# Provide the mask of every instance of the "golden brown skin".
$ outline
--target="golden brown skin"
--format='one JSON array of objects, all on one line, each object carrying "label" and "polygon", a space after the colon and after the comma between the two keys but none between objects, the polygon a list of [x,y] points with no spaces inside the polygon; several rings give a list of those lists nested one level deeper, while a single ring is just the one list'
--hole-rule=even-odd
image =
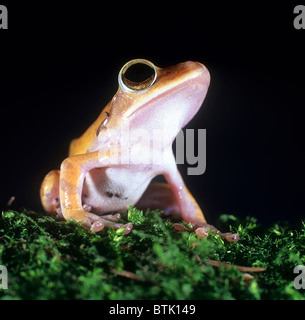
[{"label": "golden brown skin", "polygon": [[[61,164],[60,170],[53,170],[45,177],[40,190],[41,200],[44,208],[47,212],[61,216],[66,220],[72,219],[80,223],[86,228],[96,231],[102,230],[106,226],[110,225],[116,228],[122,227],[126,229],[126,233],[130,232],[132,224],[123,225],[113,222],[120,216],[108,216],[103,214],[113,211],[120,212],[126,210],[128,206],[138,204],[143,208],[158,206],[168,212],[179,213],[183,220],[196,226],[206,228],[206,220],[198,204],[185,185],[177,168],[172,152],[172,143],[180,129],[188,123],[200,108],[208,89],[210,78],[208,70],[201,64],[196,62],[187,62],[163,69],[153,66],[155,78],[134,86],[129,81],[124,81],[122,70],[119,77],[119,88],[116,94],[102,111],[96,121],[85,131],[81,137],[72,141],[70,146],[69,155]],[[133,153],[139,145],[134,143],[127,149],[122,147],[125,134],[121,128],[127,125],[132,134],[141,129],[149,133],[149,137],[153,137],[154,130],[164,130],[165,145],[160,151],[167,161],[156,165],[150,157],[148,164],[123,163],[118,160]],[[168,184],[152,184],[148,187],[152,177],[163,174]],[[150,154],[151,143],[140,142],[141,149]],[[113,143],[118,136],[119,143]],[[198,234],[203,234],[198,227]]]}]

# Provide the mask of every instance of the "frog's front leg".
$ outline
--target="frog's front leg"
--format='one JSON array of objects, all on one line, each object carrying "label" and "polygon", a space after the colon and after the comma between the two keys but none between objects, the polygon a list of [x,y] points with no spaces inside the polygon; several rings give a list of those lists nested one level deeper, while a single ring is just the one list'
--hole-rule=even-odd
[{"label": "frog's front leg", "polygon": [[181,217],[185,222],[190,223],[198,227],[206,224],[206,220],[202,211],[198,204],[194,198],[185,185],[183,180],[178,170],[171,170],[164,172],[164,176],[170,186],[172,190],[178,205]]},{"label": "frog's front leg", "polygon": [[[125,225],[119,224],[103,218],[84,210],[81,199],[84,178],[89,171],[94,168],[103,167],[110,161],[112,156],[119,151],[108,152],[104,159],[99,157],[99,151],[69,157],[64,160],[61,165],[60,175],[59,192],[60,196],[61,210],[63,217],[67,220],[71,219],[76,221],[86,228],[96,232],[101,230],[106,226],[113,226],[114,228],[118,228],[122,227],[126,229],[125,234],[129,233],[132,228],[132,224],[128,223]],[[108,162],[104,161],[107,159]]]},{"label": "frog's front leg", "polygon": [[[207,237],[209,229],[213,232],[217,233],[223,238],[230,242],[239,240],[238,234],[224,233],[219,232],[214,226],[207,224],[204,216],[198,204],[194,198],[185,185],[183,180],[174,162],[172,166],[168,167],[163,173],[167,181],[171,187],[178,205],[181,217],[185,222],[190,223],[196,228],[195,232],[199,238]],[[177,229],[182,231],[182,226],[180,230],[178,225]]]}]

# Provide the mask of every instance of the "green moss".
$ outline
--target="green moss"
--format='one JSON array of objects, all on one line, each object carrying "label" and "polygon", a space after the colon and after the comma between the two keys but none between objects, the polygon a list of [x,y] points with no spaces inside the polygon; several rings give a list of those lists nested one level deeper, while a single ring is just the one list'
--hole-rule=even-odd
[{"label": "green moss", "polygon": [[[199,240],[193,232],[177,232],[171,222],[161,219],[158,211],[149,211],[144,214],[131,206],[121,222],[131,221],[135,226],[130,234],[124,236],[120,230],[106,229],[99,233],[88,232],[74,222],[61,222],[49,217],[27,210],[16,211],[10,210],[3,211],[0,217],[0,264],[6,266],[8,271],[8,290],[0,289],[0,299],[305,299],[304,289],[295,290],[293,283],[295,265],[305,265],[305,238],[304,225],[296,226],[284,224],[267,227],[259,225],[254,218],[248,218],[242,221],[231,215],[220,216],[219,227],[225,231],[238,232],[241,238],[239,242],[233,243],[224,242],[218,235],[212,234],[207,238]],[[206,259],[219,260],[238,265],[268,268],[264,272],[252,274],[254,278],[246,281],[244,275],[235,267],[229,268],[221,266],[217,268],[210,265]]]}]

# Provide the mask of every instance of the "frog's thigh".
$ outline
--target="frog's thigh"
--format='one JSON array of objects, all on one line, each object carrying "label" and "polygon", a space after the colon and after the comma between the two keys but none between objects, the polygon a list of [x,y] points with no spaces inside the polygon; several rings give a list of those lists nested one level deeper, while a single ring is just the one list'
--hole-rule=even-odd
[{"label": "frog's thigh", "polygon": [[40,190],[40,195],[42,204],[46,212],[51,213],[49,214],[54,214],[56,209],[59,205],[59,187],[60,171],[58,170],[51,170],[45,177],[42,183]]},{"label": "frog's thigh", "polygon": [[166,214],[179,215],[179,208],[173,191],[168,183],[152,182],[148,187],[141,198],[135,206],[141,210],[151,209],[152,210],[158,209],[162,210]]}]

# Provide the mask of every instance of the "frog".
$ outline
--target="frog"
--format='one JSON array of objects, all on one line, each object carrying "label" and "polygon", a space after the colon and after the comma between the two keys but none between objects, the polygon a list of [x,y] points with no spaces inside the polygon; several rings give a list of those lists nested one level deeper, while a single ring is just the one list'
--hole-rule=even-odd
[{"label": "frog", "polygon": [[[200,62],[188,61],[162,68],[145,59],[133,59],[123,65],[118,76],[118,90],[96,119],[82,135],[70,143],[69,154],[62,162],[59,170],[52,170],[45,176],[40,189],[40,198],[45,211],[59,219],[76,221],[85,228],[94,232],[100,232],[106,227],[121,228],[124,234],[129,234],[134,226],[130,222],[123,224],[118,222],[123,212],[133,205],[141,210],[150,209],[158,209],[168,215],[176,216],[193,228],[199,238],[208,237],[209,231],[216,232],[229,241],[238,241],[238,234],[222,233],[213,226],[208,224],[198,203],[187,187],[177,167],[172,145],[177,135],[198,112],[206,96],[210,83],[210,74],[206,66]],[[152,74],[143,81],[130,80],[126,75],[127,70],[137,64],[146,66]],[[174,223],[174,229],[184,230],[183,223]],[[165,182],[155,181],[157,176],[163,176]],[[131,135],[137,138],[131,139]]]}]

